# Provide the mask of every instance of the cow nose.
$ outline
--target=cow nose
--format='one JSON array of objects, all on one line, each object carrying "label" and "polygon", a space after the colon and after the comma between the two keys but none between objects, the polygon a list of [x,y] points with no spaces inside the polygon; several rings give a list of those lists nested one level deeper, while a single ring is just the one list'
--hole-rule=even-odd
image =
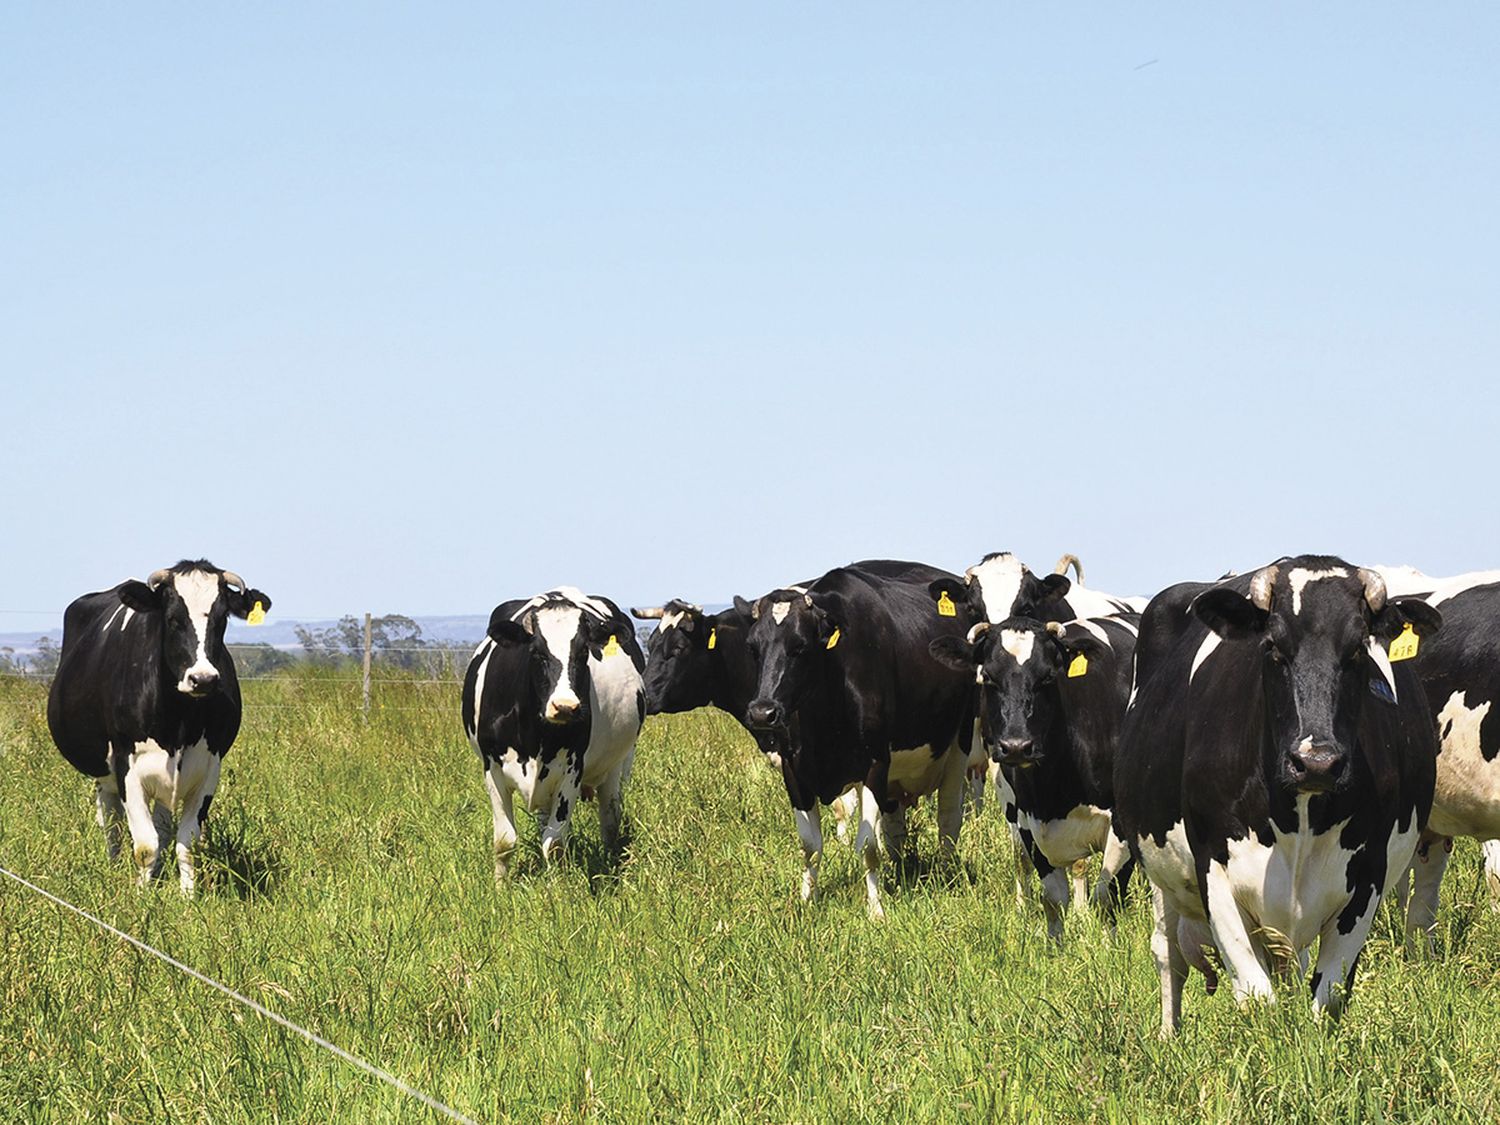
[{"label": "cow nose", "polygon": [[196,693],[201,693],[213,687],[220,680],[217,671],[195,671],[189,673],[187,678],[190,688]]},{"label": "cow nose", "polygon": [[1305,738],[1289,755],[1291,776],[1298,789],[1315,792],[1331,790],[1336,786],[1344,770],[1346,758],[1335,745],[1327,743],[1317,743]]},{"label": "cow nose", "polygon": [[1000,754],[995,760],[1005,762],[1015,762],[1030,757],[1034,741],[1028,738],[1021,739],[1001,739],[996,743]]},{"label": "cow nose", "polygon": [[768,728],[781,725],[782,717],[781,711],[774,701],[764,700],[754,700],[747,706],[747,722],[753,727]]},{"label": "cow nose", "polygon": [[573,699],[553,699],[548,701],[544,714],[545,719],[550,722],[562,723],[574,718],[578,713],[580,706],[580,701]]}]

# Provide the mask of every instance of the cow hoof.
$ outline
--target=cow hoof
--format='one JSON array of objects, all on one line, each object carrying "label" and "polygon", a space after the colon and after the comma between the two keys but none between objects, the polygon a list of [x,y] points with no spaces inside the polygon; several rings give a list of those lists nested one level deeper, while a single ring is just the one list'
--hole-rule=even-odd
[{"label": "cow hoof", "polygon": [[867,904],[867,914],[870,921],[875,922],[883,922],[885,919],[885,913],[882,906],[877,902],[871,902]]}]

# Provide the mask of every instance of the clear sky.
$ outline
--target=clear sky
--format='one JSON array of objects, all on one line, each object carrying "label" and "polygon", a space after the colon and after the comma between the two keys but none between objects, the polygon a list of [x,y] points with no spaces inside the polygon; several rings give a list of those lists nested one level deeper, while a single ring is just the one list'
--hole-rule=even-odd
[{"label": "clear sky", "polygon": [[[1500,339],[1500,9],[1491,4],[1021,5],[752,4],[84,5],[7,5],[0,13],[0,366],[0,610],[60,610],[73,596],[190,556],[207,556],[272,594],[278,616],[313,618],[350,612],[483,613],[499,601],[566,581],[634,603],[677,595],[720,603],[864,557],[914,558],[960,570],[990,549],[1013,549],[1041,569],[1073,550],[1099,589],[1132,594],[1306,550],[1445,572],[1500,565],[1494,458]],[[0,632],[47,623],[6,612]]]}]

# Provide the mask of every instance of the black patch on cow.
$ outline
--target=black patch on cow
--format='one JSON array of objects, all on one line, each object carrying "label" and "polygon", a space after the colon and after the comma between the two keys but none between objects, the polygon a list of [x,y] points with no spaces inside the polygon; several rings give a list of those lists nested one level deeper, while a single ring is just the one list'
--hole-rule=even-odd
[{"label": "black patch on cow", "polygon": [[564,821],[568,818],[570,810],[570,804],[567,797],[559,796],[557,806],[556,819]]},{"label": "black patch on cow", "polygon": [[646,699],[644,691],[637,689],[636,697],[638,717],[638,721],[643,722],[646,712]]},{"label": "black patch on cow", "polygon": [[213,799],[213,794],[208,794],[203,797],[201,802],[198,814],[198,821],[200,828],[205,824],[208,814],[210,805]]}]

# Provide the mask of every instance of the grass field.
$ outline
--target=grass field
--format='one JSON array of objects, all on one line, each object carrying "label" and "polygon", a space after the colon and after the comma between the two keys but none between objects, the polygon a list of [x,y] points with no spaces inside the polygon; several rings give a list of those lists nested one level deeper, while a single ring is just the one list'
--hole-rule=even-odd
[{"label": "grass field", "polygon": [[[279,682],[248,684],[246,721],[215,800],[195,902],[179,898],[172,861],[153,888],[137,890],[126,860],[107,862],[88,783],[61,760],[47,735],[40,684],[0,680],[0,863],[254,998],[479,1120],[925,1121],[929,1120],[1500,1121],[1500,917],[1490,912],[1473,842],[1461,840],[1445,889],[1437,961],[1408,960],[1390,907],[1375,926],[1349,1014],[1332,1027],[1313,1020],[1304,990],[1287,988],[1276,1007],[1244,1013],[1190,981],[1182,1036],[1162,1044],[1147,895],[1136,885],[1117,936],[1086,916],[1069,916],[1066,948],[1048,945],[1039,908],[1014,904],[1009,843],[994,804],[963,830],[959,871],[930,867],[901,882],[888,866],[885,925],[865,920],[859,860],[830,837],[820,902],[807,909],[795,900],[801,857],[781,786],[735,723],[714,711],[647,720],[626,802],[631,839],[618,870],[605,863],[591,805],[576,820],[570,866],[543,873],[526,819],[521,872],[504,893],[492,884],[489,801],[457,718],[457,688],[387,685],[366,725],[347,686],[302,670]],[[0,1119],[60,1121],[438,1120],[429,1110],[11,882],[0,878]],[[936,857],[935,825],[925,808],[913,818],[920,857]]]}]

